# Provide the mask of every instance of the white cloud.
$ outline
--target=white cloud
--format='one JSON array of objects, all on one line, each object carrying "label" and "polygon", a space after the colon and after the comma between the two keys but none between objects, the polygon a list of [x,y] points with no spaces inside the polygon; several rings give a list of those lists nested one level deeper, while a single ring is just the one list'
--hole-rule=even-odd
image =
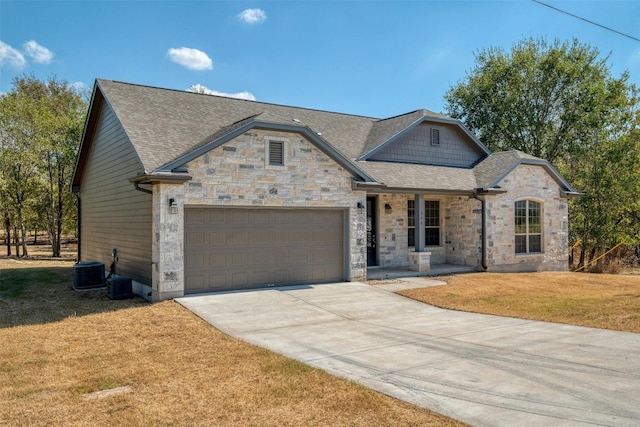
[{"label": "white cloud", "polygon": [[4,42],[0,41],[0,66],[10,66],[16,68],[22,68],[26,66],[27,62],[21,52],[20,52]]},{"label": "white cloud", "polygon": [[35,63],[46,64],[50,63],[54,57],[54,53],[45,47],[39,44],[35,40],[31,40],[24,43],[23,47],[25,54],[29,56]]},{"label": "white cloud", "polygon": [[238,18],[242,21],[248,24],[256,24],[264,22],[267,18],[266,14],[263,10],[259,9],[247,9],[238,14]]},{"label": "white cloud", "polygon": [[195,84],[187,89],[188,92],[192,92],[210,95],[214,95],[233,98],[255,101],[256,100],[255,96],[251,93],[246,91],[235,93],[226,93],[212,90],[200,84]]},{"label": "white cloud", "polygon": [[189,69],[196,70],[210,70],[214,67],[212,61],[206,53],[197,49],[182,47],[180,48],[170,48],[167,54],[172,61]]}]

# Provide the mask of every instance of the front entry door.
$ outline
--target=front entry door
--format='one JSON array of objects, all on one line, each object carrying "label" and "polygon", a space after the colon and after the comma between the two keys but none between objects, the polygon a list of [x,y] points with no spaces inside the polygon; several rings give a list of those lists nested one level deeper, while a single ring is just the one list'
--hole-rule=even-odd
[{"label": "front entry door", "polygon": [[377,223],[376,217],[377,207],[377,199],[374,197],[367,197],[366,213],[367,217],[366,229],[367,231],[367,266],[374,266],[378,265],[377,258],[377,235],[376,231]]}]

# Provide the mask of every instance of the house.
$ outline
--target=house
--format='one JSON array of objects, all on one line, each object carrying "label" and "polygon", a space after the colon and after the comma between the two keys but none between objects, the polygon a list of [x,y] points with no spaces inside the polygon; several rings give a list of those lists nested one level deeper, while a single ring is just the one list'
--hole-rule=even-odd
[{"label": "house", "polygon": [[568,214],[567,199],[577,193],[548,162],[517,151],[491,153],[459,120],[425,110],[381,119],[157,88],[106,80],[96,80],[72,184],[79,201],[79,260],[114,264],[118,275],[132,278],[135,292],[156,301],[194,293],[276,285],[365,280],[368,267],[402,267],[424,273],[437,264],[456,264],[489,271],[563,270],[567,268]]}]

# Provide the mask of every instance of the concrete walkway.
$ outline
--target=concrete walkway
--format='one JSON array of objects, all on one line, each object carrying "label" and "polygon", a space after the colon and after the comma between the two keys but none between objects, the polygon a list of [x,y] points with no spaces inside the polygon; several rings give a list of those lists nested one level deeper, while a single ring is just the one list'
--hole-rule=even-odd
[{"label": "concrete walkway", "polygon": [[332,284],[213,294],[181,298],[177,301],[220,330],[253,344],[261,346],[390,395],[477,426],[640,426],[640,334],[628,333],[443,310],[399,296],[383,288],[360,283]]}]

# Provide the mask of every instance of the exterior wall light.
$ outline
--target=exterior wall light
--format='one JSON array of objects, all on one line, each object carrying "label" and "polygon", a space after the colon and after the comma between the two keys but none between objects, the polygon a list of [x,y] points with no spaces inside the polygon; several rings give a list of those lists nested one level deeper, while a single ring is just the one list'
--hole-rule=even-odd
[{"label": "exterior wall light", "polygon": [[357,207],[361,212],[364,208],[364,207],[363,203],[359,201],[358,203],[357,201]]},{"label": "exterior wall light", "polygon": [[178,212],[178,206],[176,201],[175,198],[169,198],[169,208],[170,214],[177,214]]},{"label": "exterior wall light", "polygon": [[387,214],[391,214],[392,212],[392,208],[390,204],[388,203],[387,202],[384,206],[386,215]]}]

